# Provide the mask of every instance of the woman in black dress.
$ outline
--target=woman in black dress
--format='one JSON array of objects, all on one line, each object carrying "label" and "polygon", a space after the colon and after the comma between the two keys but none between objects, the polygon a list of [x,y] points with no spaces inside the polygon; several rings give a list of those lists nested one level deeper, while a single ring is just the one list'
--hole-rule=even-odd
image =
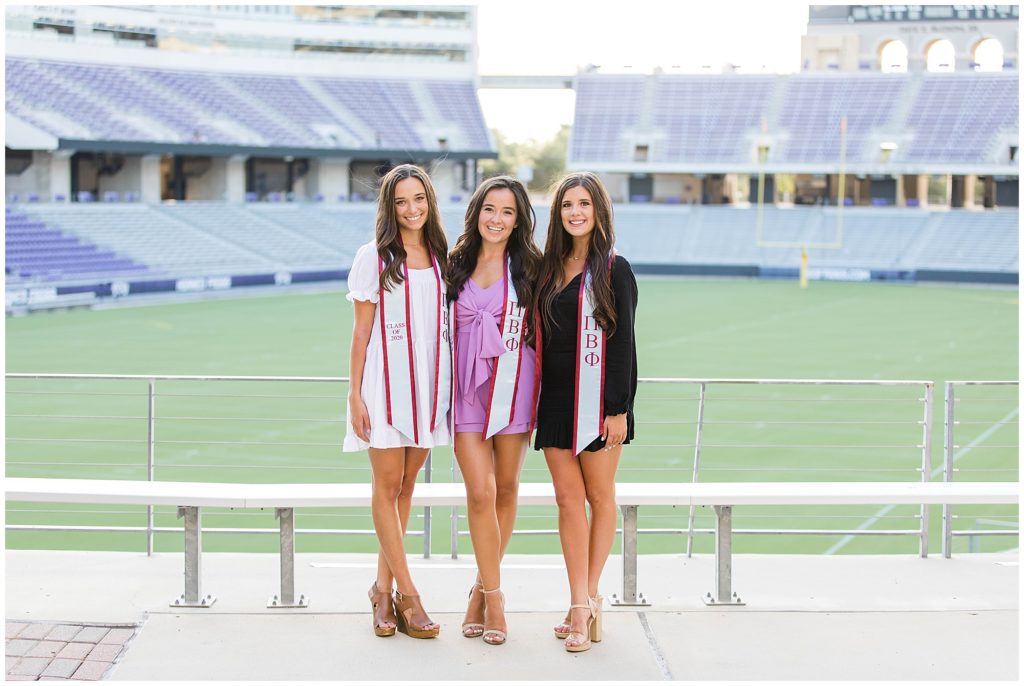
[{"label": "woman in black dress", "polygon": [[[543,449],[555,489],[559,515],[559,531],[570,587],[570,610],[564,622],[553,630],[570,652],[584,651],[601,639],[601,601],[599,579],[613,543],[616,530],[615,476],[623,444],[633,439],[633,404],[637,383],[634,315],[638,296],[637,285],[628,261],[615,254],[611,202],[598,176],[581,171],[562,178],[554,194],[537,298],[538,353],[542,359],[536,449]],[[589,522],[585,505],[590,504]]]}]

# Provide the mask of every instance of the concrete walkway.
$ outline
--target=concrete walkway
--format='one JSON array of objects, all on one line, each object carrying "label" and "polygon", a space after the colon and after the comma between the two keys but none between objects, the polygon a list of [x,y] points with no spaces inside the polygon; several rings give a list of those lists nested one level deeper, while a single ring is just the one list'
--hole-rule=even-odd
[{"label": "concrete walkway", "polygon": [[[505,559],[503,587],[508,599],[509,642],[498,648],[459,635],[466,594],[475,573],[470,559],[409,557],[426,607],[442,627],[440,638],[421,642],[400,634],[387,640],[372,636],[366,591],[373,577],[374,558],[367,555],[298,554],[296,566],[297,590],[312,600],[307,609],[267,609],[266,601],[276,590],[278,569],[275,555],[217,553],[203,556],[204,592],[218,597],[213,607],[201,609],[170,608],[169,603],[182,592],[182,555],[43,551],[6,551],[7,622],[113,623],[138,624],[140,629],[105,678],[117,680],[321,680],[628,680],[735,680],[1018,679],[1018,557],[1014,554],[982,554],[957,557],[738,555],[733,560],[734,584],[746,607],[706,607],[700,598],[713,588],[712,556],[643,555],[639,561],[639,589],[652,604],[647,607],[605,607],[605,640],[586,653],[569,655],[551,633],[568,603],[561,557],[518,554]],[[620,585],[619,558],[612,556],[601,589],[609,597]]]}]

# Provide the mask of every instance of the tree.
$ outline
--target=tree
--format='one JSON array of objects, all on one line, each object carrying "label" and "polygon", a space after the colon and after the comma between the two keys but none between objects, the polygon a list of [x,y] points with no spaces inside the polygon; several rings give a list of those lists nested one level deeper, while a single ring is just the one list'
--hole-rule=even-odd
[{"label": "tree", "polygon": [[498,160],[483,160],[480,165],[484,178],[504,174],[517,176],[520,167],[527,167],[533,170],[532,179],[526,184],[531,191],[545,192],[564,173],[569,133],[569,125],[565,125],[550,139],[541,143],[533,139],[523,143],[509,142],[498,129],[491,129],[498,149]]}]

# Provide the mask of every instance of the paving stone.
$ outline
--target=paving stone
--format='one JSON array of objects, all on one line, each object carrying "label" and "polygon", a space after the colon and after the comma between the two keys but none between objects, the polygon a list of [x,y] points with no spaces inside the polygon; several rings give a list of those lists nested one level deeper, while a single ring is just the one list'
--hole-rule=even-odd
[{"label": "paving stone", "polygon": [[43,671],[50,662],[50,658],[36,657],[22,657],[7,674],[9,675],[20,675],[36,677]]},{"label": "paving stone", "polygon": [[34,640],[20,639],[16,639],[12,640],[6,640],[5,655],[10,656],[21,656],[26,654],[38,641]]},{"label": "paving stone", "polygon": [[27,623],[13,622],[6,622],[6,631],[5,635],[8,639],[17,637],[18,633],[29,625]]},{"label": "paving stone", "polygon": [[70,678],[78,680],[99,680],[111,665],[109,662],[91,661],[87,661],[83,662],[76,672]]},{"label": "paving stone", "polygon": [[86,626],[74,637],[73,641],[76,642],[97,643],[109,632],[109,628],[105,627]]},{"label": "paving stone", "polygon": [[41,676],[49,676],[67,678],[74,674],[82,663],[80,660],[59,658],[52,661],[41,674]]},{"label": "paving stone", "polygon": [[26,639],[42,639],[52,630],[53,626],[52,624],[35,623],[29,623],[19,634],[19,638]]},{"label": "paving stone", "polygon": [[85,659],[89,660],[98,661],[113,662],[122,649],[122,645],[116,644],[98,644],[92,650]]},{"label": "paving stone", "polygon": [[43,640],[39,642],[24,654],[28,657],[53,657],[66,645],[64,642]]},{"label": "paving stone", "polygon": [[79,625],[57,625],[52,629],[50,633],[45,636],[46,640],[53,640],[66,642],[70,641],[81,631],[83,627]]},{"label": "paving stone", "polygon": [[85,643],[68,643],[57,655],[58,658],[73,659],[84,660],[93,648],[93,645]]},{"label": "paving stone", "polygon": [[134,628],[115,628],[110,630],[108,634],[99,642],[103,644],[122,644],[132,637],[134,634]]},{"label": "paving stone", "polygon": [[6,656],[5,659],[6,661],[5,672],[9,671],[18,661],[21,658],[14,656]]}]

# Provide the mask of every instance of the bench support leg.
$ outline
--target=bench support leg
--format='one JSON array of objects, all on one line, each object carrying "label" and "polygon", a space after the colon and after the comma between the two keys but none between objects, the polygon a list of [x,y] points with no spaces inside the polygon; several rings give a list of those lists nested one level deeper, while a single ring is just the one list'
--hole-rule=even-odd
[{"label": "bench support leg", "polygon": [[294,508],[275,508],[275,517],[280,521],[280,595],[275,594],[268,600],[267,608],[301,608],[308,607],[309,600],[301,594],[296,602],[295,595],[294,572],[294,555],[295,551],[294,538]]},{"label": "bench support leg", "polygon": [[610,603],[616,606],[647,606],[651,604],[644,598],[642,593],[637,593],[637,564],[638,544],[637,521],[637,506],[621,506],[623,517],[622,540],[622,595],[621,599],[616,593],[612,595]]},{"label": "bench support leg", "polygon": [[716,580],[715,597],[709,591],[703,599],[706,605],[718,606],[723,605],[744,605],[739,596],[732,591],[732,552],[731,545],[732,523],[732,506],[721,506],[715,505],[714,509],[716,513],[715,546]]},{"label": "bench support leg", "polygon": [[177,515],[179,519],[184,518],[184,579],[185,585],[184,594],[171,603],[171,607],[210,607],[217,599],[211,595],[202,596],[201,587],[201,525],[200,508],[197,506],[177,507]]}]

